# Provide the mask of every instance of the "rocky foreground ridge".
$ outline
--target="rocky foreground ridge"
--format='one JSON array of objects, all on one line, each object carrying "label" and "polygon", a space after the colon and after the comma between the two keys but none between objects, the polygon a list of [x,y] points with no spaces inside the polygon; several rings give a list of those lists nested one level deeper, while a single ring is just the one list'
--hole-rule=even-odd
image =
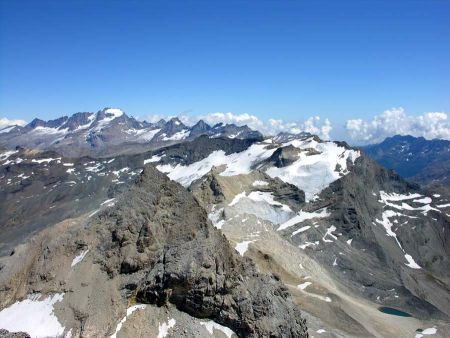
[{"label": "rocky foreground ridge", "polygon": [[[206,213],[190,193],[152,167],[146,167],[134,186],[120,198],[115,207],[107,210],[87,222],[75,221],[70,225],[59,224],[57,228],[42,234],[10,256],[1,260],[1,291],[2,307],[14,302],[18,297],[33,294],[49,295],[60,294],[62,298],[55,310],[64,333],[71,332],[72,336],[94,337],[111,335],[129,304],[150,304],[161,307],[170,304],[194,317],[211,319],[231,329],[240,337],[308,337],[307,328],[298,308],[293,302],[286,288],[274,278],[257,272],[250,259],[240,257],[230,246],[226,238],[210,224]],[[86,251],[81,261],[71,265],[72,256]],[[17,265],[25,259],[27,264],[25,269]]]}]

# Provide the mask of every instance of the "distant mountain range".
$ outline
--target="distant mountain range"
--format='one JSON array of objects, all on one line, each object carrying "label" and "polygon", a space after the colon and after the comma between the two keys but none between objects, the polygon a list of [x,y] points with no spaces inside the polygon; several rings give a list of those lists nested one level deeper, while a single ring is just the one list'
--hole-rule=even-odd
[{"label": "distant mountain range", "polygon": [[363,147],[364,153],[382,165],[397,172],[403,177],[417,182],[423,185],[436,183],[448,186],[450,186],[450,141],[437,139],[431,140],[427,140],[422,137],[405,136],[398,135],[387,138],[382,142],[378,144]]},{"label": "distant mountain range", "polygon": [[[135,154],[193,140],[202,135],[206,135],[210,138],[220,138],[254,140],[263,140],[263,135],[259,132],[251,129],[247,126],[237,126],[233,124],[224,124],[220,123],[212,126],[201,120],[192,126],[185,125],[177,117],[166,120],[162,119],[155,123],[144,121],[139,121],[119,109],[113,108],[105,108],[95,113],[91,112],[81,112],[47,121],[36,118],[25,126],[7,126],[0,129],[0,147],[7,149],[14,149],[18,146],[28,149],[53,150],[64,156],[73,157],[86,156],[101,157],[114,156],[124,154]],[[387,168],[394,170],[403,177],[423,185],[436,184],[450,186],[450,141],[442,140],[427,140],[422,137],[396,135],[392,137],[387,138],[381,143],[362,147],[363,151],[371,158]],[[285,137],[282,132],[278,137]]]},{"label": "distant mountain range", "polygon": [[262,139],[262,135],[246,126],[237,126],[233,124],[225,125],[221,123],[211,126],[201,120],[192,126],[186,126],[177,117],[166,121],[162,119],[154,124],[144,121],[139,121],[129,116],[120,109],[110,108],[104,108],[96,113],[88,112],[79,112],[70,117],[64,116],[53,120],[45,121],[36,118],[24,127],[18,126],[7,126],[0,130],[0,146],[7,148],[14,148],[18,146],[31,149],[54,150],[65,156],[109,156],[124,154],[136,153],[186,141],[192,140],[201,135],[206,135],[212,138],[221,137],[243,139]]}]

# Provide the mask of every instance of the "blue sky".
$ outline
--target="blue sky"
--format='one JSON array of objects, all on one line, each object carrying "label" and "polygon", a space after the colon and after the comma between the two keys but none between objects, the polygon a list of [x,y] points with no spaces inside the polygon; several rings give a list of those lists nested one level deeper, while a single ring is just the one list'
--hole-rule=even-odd
[{"label": "blue sky", "polygon": [[291,121],[302,121],[313,115],[329,118],[337,131],[350,119],[360,118],[366,120],[392,107],[404,107],[408,115],[416,116],[425,112],[450,112],[450,2],[445,0],[371,1],[152,1],[0,1],[0,117],[30,120],[36,116],[47,119],[80,111],[94,111],[106,106],[121,107],[130,114],[143,117],[151,114],[174,115],[182,112],[201,116],[213,112],[251,113],[263,120],[273,118]]}]

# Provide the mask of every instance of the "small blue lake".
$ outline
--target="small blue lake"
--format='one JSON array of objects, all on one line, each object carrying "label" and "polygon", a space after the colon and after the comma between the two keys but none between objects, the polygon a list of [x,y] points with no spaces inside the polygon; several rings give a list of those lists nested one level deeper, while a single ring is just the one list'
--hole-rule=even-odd
[{"label": "small blue lake", "polygon": [[413,317],[408,313],[404,312],[394,308],[388,307],[379,307],[378,310],[384,313],[397,316],[406,317]]}]

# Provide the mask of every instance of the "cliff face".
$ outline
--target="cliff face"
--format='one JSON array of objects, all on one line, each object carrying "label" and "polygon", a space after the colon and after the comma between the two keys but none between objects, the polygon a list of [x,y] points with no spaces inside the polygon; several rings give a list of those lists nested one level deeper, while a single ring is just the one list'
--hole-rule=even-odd
[{"label": "cliff face", "polygon": [[139,302],[162,305],[169,301],[179,309],[199,318],[209,318],[232,329],[241,336],[273,337],[306,337],[306,327],[298,309],[292,302],[286,289],[274,279],[257,273],[250,260],[240,258],[232,248],[221,232],[210,225],[206,213],[190,193],[152,167],[147,167],[136,184],[123,198],[118,206],[107,214],[99,218],[99,229],[104,229],[105,241],[100,249],[105,259],[103,263],[106,270],[111,276],[126,275],[125,280],[135,280],[132,293]]}]

